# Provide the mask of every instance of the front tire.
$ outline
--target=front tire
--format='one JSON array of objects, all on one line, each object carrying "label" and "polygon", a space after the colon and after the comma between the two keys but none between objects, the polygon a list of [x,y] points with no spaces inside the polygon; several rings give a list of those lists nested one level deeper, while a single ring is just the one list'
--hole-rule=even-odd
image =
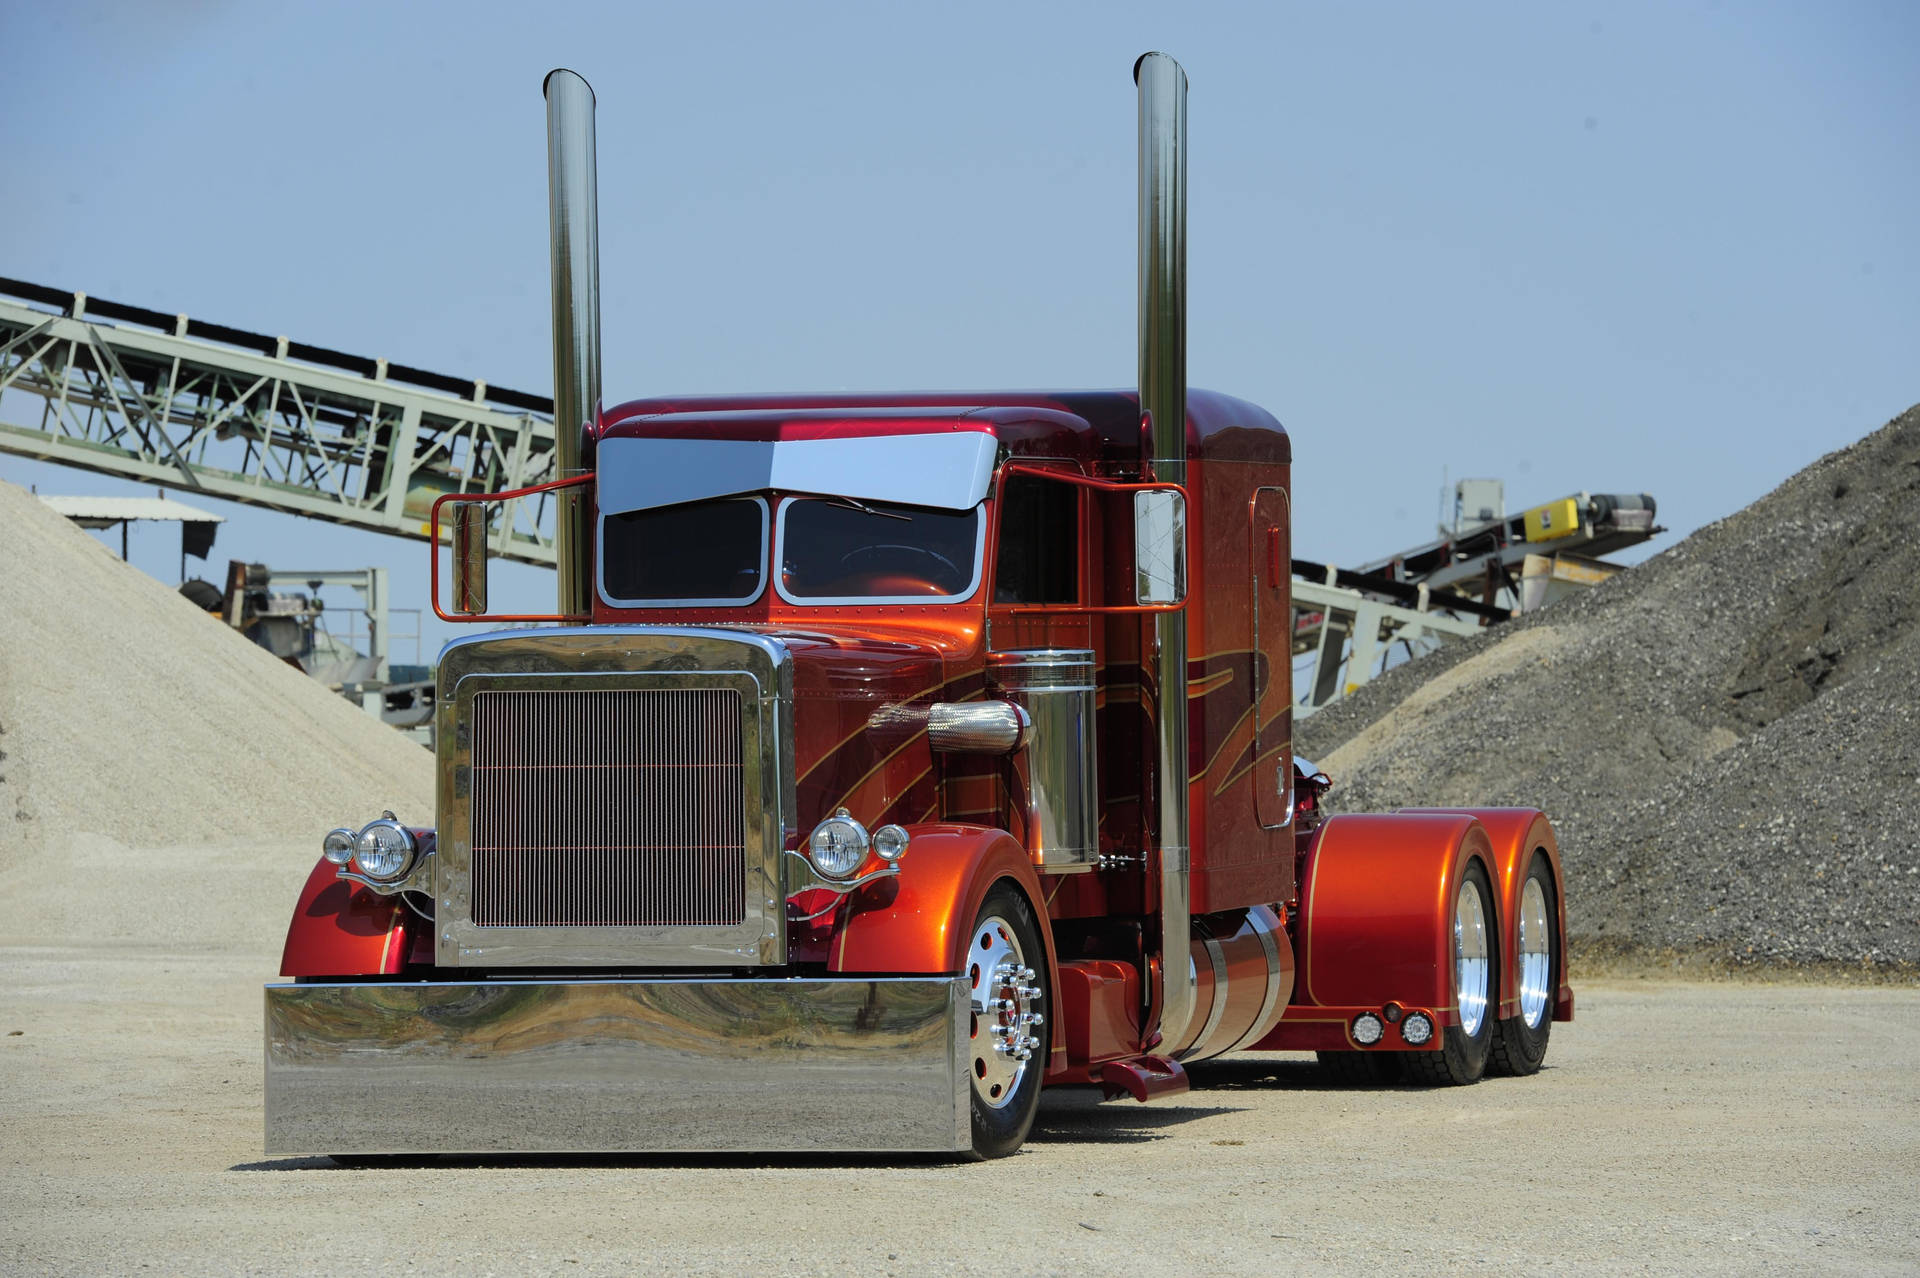
[{"label": "front tire", "polygon": [[1497,914],[1492,908],[1492,893],[1485,869],[1474,860],[1460,882],[1453,919],[1452,989],[1458,1016],[1444,1031],[1441,1050],[1401,1053],[1404,1075],[1411,1081],[1439,1085],[1473,1084],[1485,1073],[1495,1036],[1495,974],[1498,970],[1498,939]]},{"label": "front tire", "polygon": [[1516,927],[1516,955],[1518,1015],[1499,1022],[1489,1069],[1496,1074],[1519,1076],[1533,1075],[1541,1068],[1550,1038],[1554,997],[1558,989],[1563,958],[1552,872],[1544,856],[1535,854],[1523,887]]},{"label": "front tire", "polygon": [[979,909],[968,944],[966,973],[971,983],[969,1061],[973,1158],[1001,1158],[1017,1151],[1026,1139],[1036,1113],[1051,1033],[1042,1009],[1049,983],[1043,939],[1030,903],[1014,885],[1004,880],[993,887]]}]

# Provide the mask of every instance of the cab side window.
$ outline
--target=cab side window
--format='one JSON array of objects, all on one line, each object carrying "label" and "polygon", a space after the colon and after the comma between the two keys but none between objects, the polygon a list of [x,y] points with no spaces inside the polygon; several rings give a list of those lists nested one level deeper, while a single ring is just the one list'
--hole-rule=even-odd
[{"label": "cab side window", "polygon": [[999,503],[1000,522],[994,603],[1065,604],[1078,602],[1078,569],[1080,557],[1079,487],[1027,474],[1015,474],[1004,480]]}]

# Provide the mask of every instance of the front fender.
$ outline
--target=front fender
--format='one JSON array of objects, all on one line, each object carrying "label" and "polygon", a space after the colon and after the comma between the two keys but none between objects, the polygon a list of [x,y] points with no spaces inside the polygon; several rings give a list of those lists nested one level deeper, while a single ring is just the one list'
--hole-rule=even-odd
[{"label": "front fender", "polygon": [[1329,818],[1317,833],[1301,889],[1296,933],[1299,1001],[1330,1007],[1378,1007],[1389,1001],[1435,1009],[1447,1024],[1457,1017],[1451,985],[1454,896],[1471,860],[1480,860],[1497,886],[1492,848],[1485,828],[1468,813],[1342,814]]},{"label": "front fender", "polygon": [[837,973],[944,974],[962,970],[974,916],[988,891],[1002,877],[1014,881],[1027,897],[1041,929],[1049,973],[1057,970],[1042,892],[1028,852],[1007,832],[977,826],[942,823],[908,827],[911,841],[898,875],[859,891],[828,949],[828,969]]},{"label": "front fender", "polygon": [[365,887],[337,877],[337,867],[322,857],[306,881],[290,924],[283,952],[281,974],[290,977],[325,977],[398,974],[406,954],[411,915],[397,897],[382,896]]},{"label": "front fender", "polygon": [[1491,876],[1500,904],[1502,923],[1502,946],[1500,1018],[1518,1016],[1519,961],[1518,940],[1520,898],[1535,852],[1545,856],[1552,876],[1556,909],[1559,952],[1556,956],[1559,981],[1555,994],[1553,1020],[1572,1021],[1575,998],[1566,973],[1566,903],[1560,851],[1551,823],[1541,810],[1530,808],[1492,808],[1484,809],[1401,809],[1406,812],[1451,812],[1475,817],[1487,831],[1494,856]]}]

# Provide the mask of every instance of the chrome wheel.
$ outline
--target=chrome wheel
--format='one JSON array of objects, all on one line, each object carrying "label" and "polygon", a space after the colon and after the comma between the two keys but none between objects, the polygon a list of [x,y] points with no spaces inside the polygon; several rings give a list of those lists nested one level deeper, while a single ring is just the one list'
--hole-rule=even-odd
[{"label": "chrome wheel", "polygon": [[1546,1015],[1549,1003],[1552,961],[1552,938],[1544,890],[1538,877],[1529,877],[1523,890],[1518,922],[1518,930],[1520,1014],[1527,1028],[1537,1029]]},{"label": "chrome wheel", "polygon": [[1457,902],[1454,923],[1455,987],[1462,1033],[1470,1038],[1478,1037],[1487,1014],[1490,967],[1486,915],[1478,883],[1470,879],[1463,883]]},{"label": "chrome wheel", "polygon": [[1013,1101],[1041,1040],[1030,1031],[1044,1023],[1040,1008],[1042,997],[1034,969],[1028,965],[1013,927],[999,915],[989,915],[976,924],[968,955],[968,972],[971,983],[971,1069],[975,1098],[991,1109],[1002,1109]]}]

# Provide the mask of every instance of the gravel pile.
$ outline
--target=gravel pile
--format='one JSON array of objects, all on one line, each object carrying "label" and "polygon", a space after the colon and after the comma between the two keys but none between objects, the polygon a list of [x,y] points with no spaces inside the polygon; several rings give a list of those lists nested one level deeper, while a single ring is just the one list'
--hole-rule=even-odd
[{"label": "gravel pile", "polygon": [[1535,804],[1554,818],[1567,860],[1569,928],[1576,954],[1682,953],[1728,964],[1850,965],[1899,970],[1920,962],[1920,579],[1920,407],[1850,447],[1821,458],[1762,499],[1594,590],[1397,669],[1300,725],[1298,748],[1333,776],[1335,810],[1376,810],[1406,805]]},{"label": "gravel pile", "polygon": [[81,889],[91,912],[87,925],[114,929],[98,912],[134,918],[153,907],[150,894],[176,877],[188,895],[214,861],[244,874],[248,845],[298,843],[298,862],[276,867],[271,908],[288,910],[327,829],[393,809],[405,819],[432,823],[432,755],[193,607],[177,593],[129,566],[21,488],[0,482],[0,773],[0,874],[8,875],[7,930],[57,931],[45,914]]}]

